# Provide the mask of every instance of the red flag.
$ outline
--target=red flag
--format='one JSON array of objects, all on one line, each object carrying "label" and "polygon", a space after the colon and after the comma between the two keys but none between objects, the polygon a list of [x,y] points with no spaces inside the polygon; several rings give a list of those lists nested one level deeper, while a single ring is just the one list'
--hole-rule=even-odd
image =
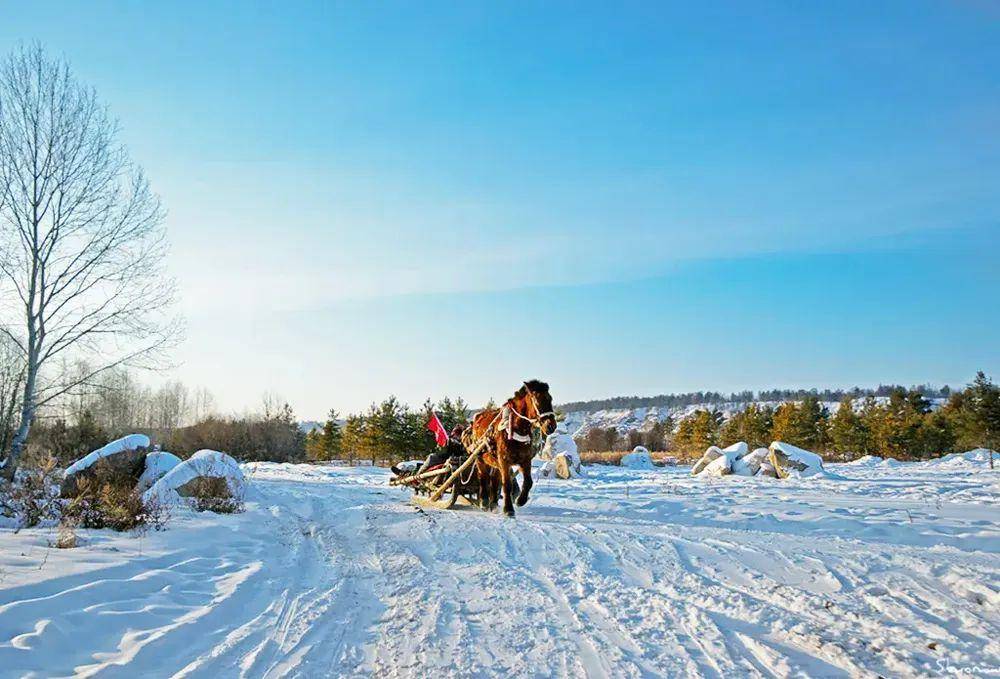
[{"label": "red flag", "polygon": [[435,412],[431,411],[429,420],[427,424],[427,429],[434,433],[437,446],[442,447],[446,446],[448,442],[448,434]]}]

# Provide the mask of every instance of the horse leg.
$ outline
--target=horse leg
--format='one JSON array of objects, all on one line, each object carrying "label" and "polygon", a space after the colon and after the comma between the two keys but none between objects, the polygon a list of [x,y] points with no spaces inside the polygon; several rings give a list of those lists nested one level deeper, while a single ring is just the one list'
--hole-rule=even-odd
[{"label": "horse leg", "polygon": [[489,508],[489,487],[490,483],[489,476],[489,468],[481,460],[477,460],[475,464],[477,470],[478,482],[478,498],[480,507],[485,510]]},{"label": "horse leg", "polygon": [[489,510],[491,511],[495,510],[498,504],[499,490],[498,471],[492,468],[491,467],[489,477]]},{"label": "horse leg", "polygon": [[520,492],[516,502],[517,506],[521,507],[525,505],[529,498],[529,492],[533,485],[533,482],[531,474],[531,465],[530,462],[527,464],[520,464],[519,466],[522,472],[522,482]]},{"label": "horse leg", "polygon": [[513,500],[511,496],[511,472],[510,465],[504,460],[499,471],[503,492],[503,513],[509,517],[514,517],[515,513],[514,509]]}]

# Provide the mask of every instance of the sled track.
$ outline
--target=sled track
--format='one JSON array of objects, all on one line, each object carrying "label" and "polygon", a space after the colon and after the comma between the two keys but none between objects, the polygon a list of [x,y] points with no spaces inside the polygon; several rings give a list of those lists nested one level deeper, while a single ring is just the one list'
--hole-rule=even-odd
[{"label": "sled track", "polygon": [[[179,516],[169,530],[147,536],[138,555],[134,539],[97,532],[72,555],[43,548],[44,531],[0,534],[0,546],[27,549],[22,560],[0,561],[11,578],[0,582],[0,677],[31,675],[245,677],[406,676],[679,676],[846,677],[872,674],[934,676],[945,666],[1000,666],[998,595],[1000,535],[988,518],[996,511],[995,476],[976,486],[956,477],[953,498],[936,478],[937,504],[912,502],[921,480],[899,486],[864,477],[855,484],[706,484],[674,472],[600,472],[581,482],[541,481],[515,521],[495,514],[422,510],[405,503],[406,492],[388,488],[382,471],[260,464],[248,513],[235,516]],[[920,509],[920,523],[897,518]],[[866,504],[862,484],[873,484]]]}]

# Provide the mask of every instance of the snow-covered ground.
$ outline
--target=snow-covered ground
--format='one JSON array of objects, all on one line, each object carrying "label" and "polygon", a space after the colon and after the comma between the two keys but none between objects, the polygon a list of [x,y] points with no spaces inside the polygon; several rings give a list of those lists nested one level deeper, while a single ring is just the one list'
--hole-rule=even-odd
[{"label": "snow-covered ground", "polygon": [[85,545],[71,550],[49,549],[54,530],[0,531],[0,677],[12,676],[368,676],[811,676],[933,676],[962,671],[1000,675],[1000,475],[979,462],[957,458],[914,464],[874,462],[827,466],[840,479],[691,478],[686,467],[643,470],[588,466],[585,479],[538,481],[532,500],[514,520],[473,510],[434,511],[408,505],[406,492],[388,486],[386,470],[262,464],[246,466],[253,488],[247,513],[227,516],[178,512],[166,531],[139,537],[84,530]]}]

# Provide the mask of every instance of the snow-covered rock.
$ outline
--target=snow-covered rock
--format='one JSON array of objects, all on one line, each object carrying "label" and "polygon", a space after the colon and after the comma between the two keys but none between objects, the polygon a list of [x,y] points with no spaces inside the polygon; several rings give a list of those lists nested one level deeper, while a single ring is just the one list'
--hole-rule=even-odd
[{"label": "snow-covered rock", "polygon": [[756,476],[760,470],[762,463],[768,459],[769,451],[767,448],[759,448],[738,458],[733,464],[732,468],[733,474],[741,476]]},{"label": "snow-covered rock", "polygon": [[700,471],[698,475],[706,477],[713,476],[726,476],[732,474],[731,461],[724,455],[719,455],[710,462]]},{"label": "snow-covered rock", "polygon": [[791,475],[808,476],[824,473],[822,458],[814,453],[780,441],[773,441],[769,448],[770,452],[769,460],[780,478],[785,478]]},{"label": "snow-covered rock", "polygon": [[716,446],[710,446],[702,457],[692,469],[692,475],[721,476],[732,474],[734,463],[747,453],[748,447],[745,442],[738,442],[723,449]]},{"label": "snow-covered rock", "polygon": [[564,431],[558,430],[547,437],[542,449],[538,454],[538,458],[545,460],[553,460],[557,454],[564,452],[572,455],[578,458],[578,448],[576,443],[572,436]]},{"label": "snow-covered rock", "polygon": [[621,466],[633,469],[652,470],[654,466],[650,453],[647,448],[640,446],[636,446],[631,453],[627,454],[622,457],[620,462]]},{"label": "snow-covered rock", "polygon": [[193,481],[204,478],[220,478],[225,479],[231,498],[243,498],[246,488],[246,479],[237,461],[225,453],[209,450],[201,450],[172,469],[143,494],[144,502],[162,504],[176,504],[189,495],[189,484]]},{"label": "snow-covered rock", "polygon": [[101,466],[109,469],[113,472],[123,474],[137,481],[144,471],[145,458],[150,445],[150,437],[140,434],[130,434],[107,444],[101,448],[90,453],[72,464],[66,469],[65,476],[60,489],[60,494],[64,497],[73,497],[79,492],[78,485],[80,480],[92,476],[95,469],[94,464],[103,461]]},{"label": "snow-covered rock", "polygon": [[539,476],[546,478],[551,478],[568,479],[577,478],[583,475],[582,465],[578,455],[565,452],[561,452],[556,454],[554,458],[550,460],[546,460],[539,469]]},{"label": "snow-covered rock", "polygon": [[777,472],[769,460],[761,462],[760,467],[756,475],[760,477],[774,478],[778,478]]},{"label": "snow-covered rock", "polygon": [[173,454],[165,451],[154,451],[147,454],[145,460],[145,468],[137,483],[136,488],[141,492],[148,489],[175,467],[182,462],[180,458]]}]

